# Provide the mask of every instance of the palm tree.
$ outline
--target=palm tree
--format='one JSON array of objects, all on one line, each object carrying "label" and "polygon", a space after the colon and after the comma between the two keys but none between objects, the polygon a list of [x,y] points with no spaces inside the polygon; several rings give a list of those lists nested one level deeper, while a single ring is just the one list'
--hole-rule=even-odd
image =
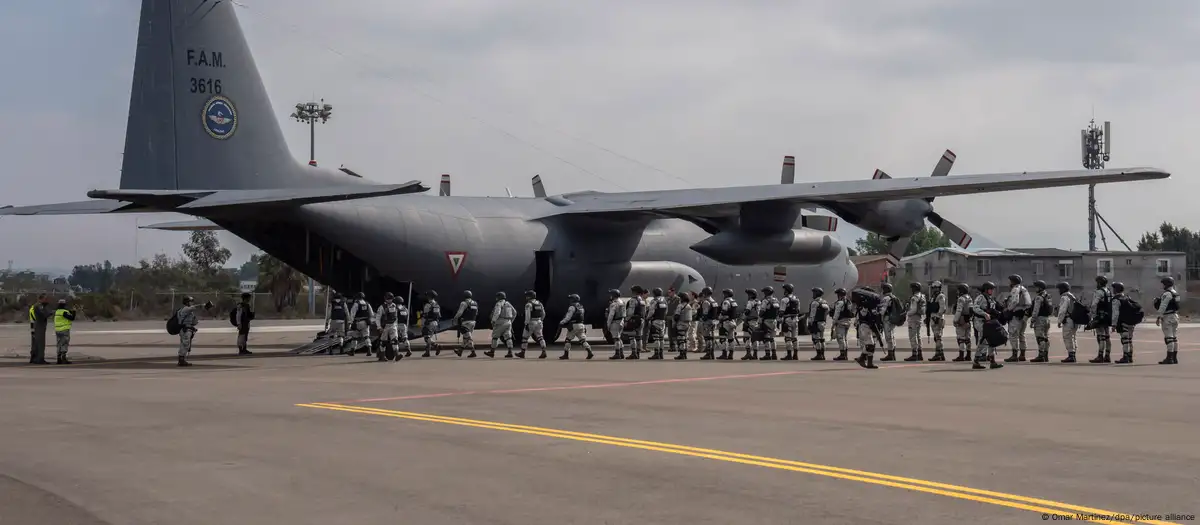
[{"label": "palm tree", "polygon": [[268,291],[271,295],[277,312],[281,312],[286,307],[295,307],[297,297],[303,288],[303,284],[308,279],[303,274],[287,265],[278,259],[267,254],[258,255],[256,260],[259,267],[259,287]]}]

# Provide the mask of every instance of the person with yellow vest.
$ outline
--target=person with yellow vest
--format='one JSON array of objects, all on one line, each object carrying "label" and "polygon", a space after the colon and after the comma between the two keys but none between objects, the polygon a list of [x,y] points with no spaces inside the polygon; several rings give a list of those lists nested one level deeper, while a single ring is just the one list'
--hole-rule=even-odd
[{"label": "person with yellow vest", "polygon": [[46,333],[51,312],[48,307],[49,298],[44,293],[39,295],[38,302],[31,306],[28,313],[31,333],[31,345],[30,364],[49,364],[45,359]]},{"label": "person with yellow vest", "polygon": [[72,324],[76,317],[75,311],[67,309],[67,299],[59,299],[58,306],[54,313],[54,326],[56,338],[57,358],[57,364],[71,364],[67,357],[70,340],[70,332]]}]

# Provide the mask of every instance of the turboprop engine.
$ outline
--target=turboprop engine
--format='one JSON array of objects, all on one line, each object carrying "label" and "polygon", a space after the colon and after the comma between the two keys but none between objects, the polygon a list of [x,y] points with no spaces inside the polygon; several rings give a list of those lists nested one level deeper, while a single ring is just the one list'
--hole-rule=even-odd
[{"label": "turboprop engine", "polygon": [[795,265],[818,264],[830,261],[839,256],[843,250],[842,245],[827,232],[810,230],[792,229],[774,233],[752,233],[739,230],[730,230],[722,231],[689,247],[694,251],[727,265]]}]

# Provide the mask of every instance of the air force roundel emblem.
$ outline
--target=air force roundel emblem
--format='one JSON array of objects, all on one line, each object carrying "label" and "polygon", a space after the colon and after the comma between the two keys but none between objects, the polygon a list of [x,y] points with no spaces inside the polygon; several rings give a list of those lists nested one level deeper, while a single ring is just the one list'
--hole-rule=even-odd
[{"label": "air force roundel emblem", "polygon": [[212,97],[205,103],[202,113],[202,123],[205,130],[211,137],[220,140],[229,139],[237,129],[238,121],[236,110],[232,101],[224,96],[217,95]]}]

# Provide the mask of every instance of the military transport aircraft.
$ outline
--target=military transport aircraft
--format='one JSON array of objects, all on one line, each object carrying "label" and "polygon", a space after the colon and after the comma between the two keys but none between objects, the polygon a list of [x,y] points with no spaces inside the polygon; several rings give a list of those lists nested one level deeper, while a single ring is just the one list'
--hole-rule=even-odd
[{"label": "military transport aircraft", "polygon": [[375,184],[350,170],[301,165],[290,153],[234,11],[235,2],[224,0],[142,0],[120,189],[88,191],[89,202],[0,208],[0,215],[26,215],[175,212],[205,219],[191,228],[224,228],[320,282],[347,293],[363,290],[372,298],[390,290],[419,309],[424,290],[438,290],[444,310],[453,311],[462,291],[470,289],[486,311],[495,292],[504,291],[519,305],[522,291],[533,288],[554,316],[565,312],[565,296],[575,292],[583,298],[589,323],[599,324],[609,288],[628,290],[633,284],[698,292],[704,286],[735,289],[758,288],[786,279],[799,289],[851,287],[859,276],[844,247],[830,235],[836,219],[802,214],[802,210],[822,208],[893,241],[893,254],[902,254],[908,237],[929,220],[962,246],[970,237],[934,212],[931,203],[938,196],[1168,178],[1167,171],[1145,168],[945,176],[955,158],[948,151],[930,178],[892,178],[877,174],[875,180],[795,183],[785,166],[784,184],[611,193],[589,191],[547,196],[538,180],[534,197],[450,197],[447,177],[441,196],[419,194],[430,189],[417,180],[399,184]]}]

